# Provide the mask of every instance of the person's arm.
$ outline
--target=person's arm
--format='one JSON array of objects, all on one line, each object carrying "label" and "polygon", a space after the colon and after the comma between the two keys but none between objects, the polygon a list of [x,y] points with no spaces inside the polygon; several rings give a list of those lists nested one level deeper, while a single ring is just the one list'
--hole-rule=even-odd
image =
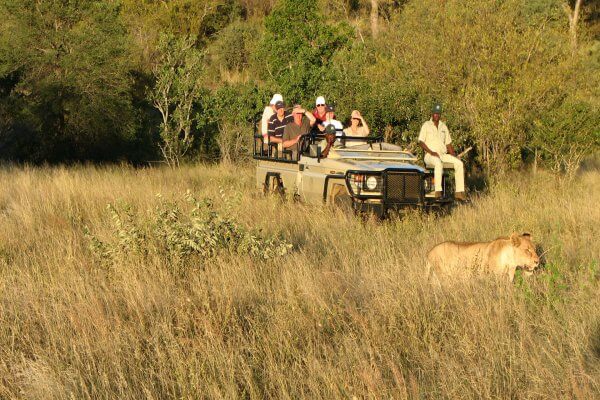
[{"label": "person's arm", "polygon": [[446,126],[446,132],[445,143],[447,151],[450,155],[455,156],[456,156],[455,150],[453,147],[452,142],[448,128]]},{"label": "person's arm", "polygon": [[308,111],[306,111],[305,114],[308,119],[309,119],[309,123],[311,127],[313,127],[316,121],[316,119],[312,113]]},{"label": "person's arm", "polygon": [[365,132],[364,136],[368,136],[370,134],[370,130],[366,122],[362,116],[361,115],[360,119],[362,123],[363,129],[364,127],[363,131]]},{"label": "person's arm", "polygon": [[419,140],[418,144],[425,152],[435,157],[440,157],[438,153],[431,150],[423,141]]},{"label": "person's arm", "polygon": [[455,149],[454,149],[452,144],[446,144],[447,152],[451,155],[456,157],[456,154]]},{"label": "person's arm", "polygon": [[292,139],[282,141],[282,145],[284,148],[288,148],[292,146],[297,143],[302,135],[299,135]]},{"label": "person's arm", "polygon": [[427,153],[435,157],[440,157],[438,153],[431,150],[425,143],[426,138],[427,134],[427,123],[426,123],[422,126],[418,139],[418,143],[421,148]]},{"label": "person's arm", "polygon": [[263,112],[263,114],[261,122],[261,133],[263,137],[267,136],[268,134],[268,124],[270,116],[268,115],[268,111],[266,108]]},{"label": "person's arm", "polygon": [[336,140],[336,136],[332,134],[326,134],[325,137],[326,145],[325,149],[321,152],[321,157],[323,158],[327,158],[330,151],[332,147]]}]

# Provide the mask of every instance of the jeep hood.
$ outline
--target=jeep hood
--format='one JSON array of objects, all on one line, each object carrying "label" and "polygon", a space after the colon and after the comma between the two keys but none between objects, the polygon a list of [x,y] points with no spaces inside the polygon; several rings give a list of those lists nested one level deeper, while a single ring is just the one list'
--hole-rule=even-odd
[{"label": "jeep hood", "polygon": [[332,162],[332,165],[336,165],[335,169],[367,171],[380,171],[393,168],[401,170],[425,172],[425,169],[420,166],[408,162],[369,160],[336,159],[338,160],[328,160],[328,162]]},{"label": "jeep hood", "polygon": [[327,158],[323,158],[317,161],[317,159],[309,159],[301,160],[303,164],[319,166],[336,171],[356,170],[361,171],[382,171],[390,168],[411,171],[425,172],[425,168],[412,163],[417,160],[412,154],[403,152],[380,151],[366,152],[356,152],[352,151],[334,152],[332,151]]}]

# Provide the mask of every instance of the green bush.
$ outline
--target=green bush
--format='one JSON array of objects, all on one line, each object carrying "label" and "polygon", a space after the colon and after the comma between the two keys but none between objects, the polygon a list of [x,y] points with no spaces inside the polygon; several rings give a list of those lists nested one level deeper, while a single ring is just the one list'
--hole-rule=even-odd
[{"label": "green bush", "polygon": [[328,78],[323,87],[323,93],[327,96],[327,100],[336,103],[338,119],[346,122],[352,110],[356,109],[360,110],[370,127],[372,135],[385,135],[387,141],[405,145],[415,140],[422,121],[416,101],[418,97],[414,88],[407,79],[398,62],[378,53],[376,46],[371,43],[354,45],[351,49],[344,49],[337,52],[332,62],[332,66],[327,73]]},{"label": "green bush", "polygon": [[10,152],[19,158],[37,161],[57,161],[79,159],[105,160],[121,157],[128,144],[136,139],[137,117],[132,106],[130,48],[127,39],[126,28],[120,19],[118,5],[104,1],[72,2],[36,2],[21,0],[5,0],[0,5],[0,17],[5,22],[0,30],[0,81],[16,79],[10,90],[1,94],[9,98],[3,104],[12,104],[8,111],[15,119],[3,133],[8,136],[0,140],[19,144],[22,136],[31,137],[28,141],[37,144],[32,152],[25,143],[23,153],[16,149]]},{"label": "green bush", "polygon": [[206,154],[217,157],[226,161],[235,161],[247,159],[250,154],[250,149],[252,142],[253,125],[262,112],[271,95],[266,89],[251,83],[241,83],[237,84],[226,84],[213,91],[206,91],[200,101],[203,108],[199,108],[196,118],[198,131],[202,134],[202,140]]},{"label": "green bush", "polygon": [[256,259],[265,260],[285,255],[292,249],[292,245],[284,239],[274,236],[264,235],[259,231],[248,229],[232,218],[226,216],[217,211],[209,199],[198,200],[188,191],[184,197],[190,207],[184,209],[174,202],[168,202],[158,196],[159,202],[148,219],[137,214],[134,209],[127,205],[119,207],[109,204],[107,209],[111,216],[113,228],[111,237],[103,240],[86,228],[85,233],[89,240],[90,248],[101,261],[110,264],[131,256],[161,256],[178,265],[189,263],[203,266],[205,261],[220,254],[229,253],[249,256]]},{"label": "green bush", "polygon": [[583,158],[592,154],[600,148],[600,110],[596,109],[586,102],[580,101],[566,100],[557,105],[553,105],[544,113],[532,120],[528,150],[533,151],[535,157],[554,172],[564,172],[571,176],[576,172]]}]

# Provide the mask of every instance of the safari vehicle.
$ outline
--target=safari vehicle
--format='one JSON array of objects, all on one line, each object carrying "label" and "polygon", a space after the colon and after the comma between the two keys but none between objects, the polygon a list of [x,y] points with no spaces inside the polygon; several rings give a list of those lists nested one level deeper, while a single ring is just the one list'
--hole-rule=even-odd
[{"label": "safari vehicle", "polygon": [[416,156],[394,145],[385,143],[382,137],[355,137],[345,136],[337,139],[335,147],[331,147],[326,157],[322,155],[324,144],[324,135],[316,132],[302,137],[298,143],[299,152],[282,149],[280,144],[266,142],[255,128],[253,158],[257,160],[256,179],[257,187],[267,193],[290,194],[308,203],[321,204],[347,205],[357,212],[372,212],[381,217],[386,216],[390,210],[401,210],[409,208],[438,209],[450,208],[454,202],[454,179],[448,175],[453,171],[445,170],[443,177],[443,193],[441,198],[434,198],[434,179],[433,170],[429,170],[418,164]]}]

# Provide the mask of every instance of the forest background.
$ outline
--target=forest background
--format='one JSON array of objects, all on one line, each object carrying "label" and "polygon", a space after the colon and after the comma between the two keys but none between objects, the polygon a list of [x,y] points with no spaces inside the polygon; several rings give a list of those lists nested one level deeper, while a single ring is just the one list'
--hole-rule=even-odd
[{"label": "forest background", "polygon": [[583,158],[600,147],[600,2],[552,0],[418,0],[302,0],[172,0],[168,1],[146,0],[0,0],[0,160],[34,163],[86,161],[105,162],[125,161],[137,164],[162,160],[173,163],[202,160],[240,161],[249,158],[253,120],[276,91],[282,93],[288,105],[298,102],[310,108],[319,94],[337,106],[339,119],[346,119],[352,109],[360,109],[375,133],[385,135],[387,140],[414,149],[418,131],[433,102],[441,102],[457,147],[474,146],[468,165],[496,172],[532,165],[568,172],[575,171]]}]

